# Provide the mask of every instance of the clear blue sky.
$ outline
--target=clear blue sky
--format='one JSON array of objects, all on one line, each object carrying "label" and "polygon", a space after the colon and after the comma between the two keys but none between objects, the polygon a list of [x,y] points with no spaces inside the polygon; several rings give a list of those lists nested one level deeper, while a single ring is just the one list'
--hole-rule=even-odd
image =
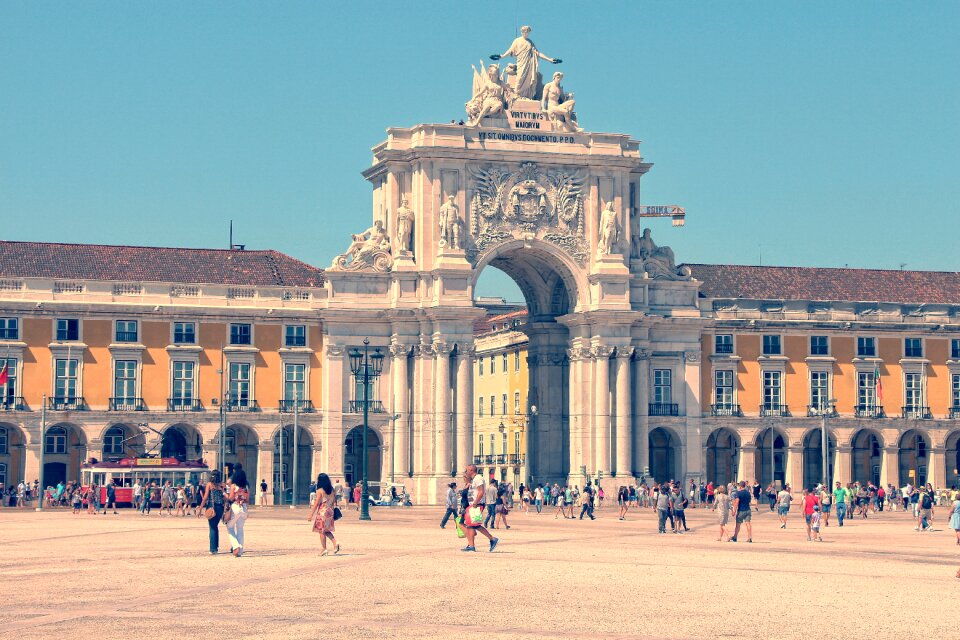
[{"label": "clear blue sky", "polygon": [[667,221],[653,223],[655,240],[673,246],[679,261],[757,264],[762,246],[763,264],[960,270],[960,155],[960,2],[525,2],[217,3],[50,2],[5,0],[0,5],[0,213],[3,239],[208,247],[226,246],[228,219],[235,220],[235,240],[253,248],[274,248],[324,267],[370,219],[370,189],[360,175],[387,127],[461,118],[470,87],[471,63],[506,48],[521,24],[533,24],[533,38],[544,53],[564,59],[565,86],[576,93],[580,122],[587,130],[626,132],[643,141],[643,155],[656,166],[644,179],[644,204],[680,203],[688,209],[688,227],[673,230]]}]

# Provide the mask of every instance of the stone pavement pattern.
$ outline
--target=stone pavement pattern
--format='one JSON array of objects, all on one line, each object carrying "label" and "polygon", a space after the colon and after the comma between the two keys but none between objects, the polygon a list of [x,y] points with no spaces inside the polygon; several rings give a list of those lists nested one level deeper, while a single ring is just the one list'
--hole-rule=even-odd
[{"label": "stone pavement pattern", "polygon": [[[352,510],[336,525],[343,550],[338,557],[319,557],[319,537],[311,532],[304,510],[253,510],[246,529],[249,552],[242,559],[207,553],[207,526],[203,520],[124,513],[118,516],[0,510],[0,599],[0,638],[32,639],[233,637],[238,638],[450,638],[454,637],[511,638],[890,638],[915,634],[918,622],[915,613],[888,614],[907,597],[924,604],[923,638],[957,638],[955,617],[935,615],[958,594],[960,549],[941,515],[932,534],[916,534],[909,518],[900,512],[825,530],[825,543],[807,543],[799,517],[792,515],[789,529],[780,530],[772,513],[754,514],[755,543],[717,543],[713,514],[689,509],[690,534],[658,536],[652,511],[635,512],[623,523],[608,506],[596,522],[555,520],[553,515],[512,514],[512,530],[500,532],[502,543],[495,553],[461,553],[453,531],[438,529],[438,509],[374,509],[372,523],[360,523]],[[230,542],[223,534],[220,547],[225,551]],[[838,602],[850,615],[838,616]]]}]

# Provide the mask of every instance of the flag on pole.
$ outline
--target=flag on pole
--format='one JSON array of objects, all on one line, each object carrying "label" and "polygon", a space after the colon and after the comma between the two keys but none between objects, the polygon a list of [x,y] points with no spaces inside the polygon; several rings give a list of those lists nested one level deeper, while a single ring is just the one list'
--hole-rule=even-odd
[{"label": "flag on pole", "polygon": [[879,364],[875,364],[874,376],[875,378],[875,390],[877,405],[878,407],[882,405],[883,399],[883,393],[881,379],[880,377]]},{"label": "flag on pole", "polygon": [[9,379],[8,363],[4,360],[3,366],[0,370],[0,385],[5,385],[8,383]]}]

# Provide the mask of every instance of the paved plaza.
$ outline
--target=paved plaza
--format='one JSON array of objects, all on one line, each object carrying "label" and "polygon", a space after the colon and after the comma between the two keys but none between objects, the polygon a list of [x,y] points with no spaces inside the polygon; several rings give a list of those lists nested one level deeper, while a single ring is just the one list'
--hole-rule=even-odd
[{"label": "paved plaza", "polygon": [[0,638],[174,638],[197,637],[256,638],[597,638],[831,638],[956,637],[956,618],[947,611],[960,583],[954,576],[960,561],[960,549],[941,509],[933,533],[915,534],[911,520],[900,511],[825,529],[823,543],[807,542],[800,518],[794,514],[787,530],[778,529],[776,516],[764,509],[754,516],[754,543],[719,543],[712,513],[688,509],[691,533],[657,535],[654,512],[643,509],[618,522],[615,508],[606,506],[595,522],[512,513],[510,530],[500,532],[502,542],[495,552],[462,553],[452,527],[440,531],[437,508],[374,509],[372,523],[360,523],[352,510],[336,526],[342,555],[319,557],[319,536],[311,532],[306,509],[251,509],[245,557],[207,554],[207,523],[197,519],[139,515],[128,510],[119,515],[73,515],[68,511],[0,510],[0,596],[6,604],[0,613]]}]

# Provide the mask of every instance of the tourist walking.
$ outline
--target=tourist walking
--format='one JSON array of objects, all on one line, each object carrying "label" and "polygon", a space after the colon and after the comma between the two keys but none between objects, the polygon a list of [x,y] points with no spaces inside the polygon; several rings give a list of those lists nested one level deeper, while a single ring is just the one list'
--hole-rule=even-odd
[{"label": "tourist walking", "polygon": [[[685,510],[689,502],[678,485],[673,488],[671,496],[671,505],[674,515],[674,533],[680,534],[689,531],[685,518]],[[683,531],[679,530],[682,523]]]},{"label": "tourist walking", "polygon": [[784,485],[784,487],[777,495],[777,513],[781,529],[785,529],[790,508],[793,498],[789,485]]},{"label": "tourist walking", "polygon": [[228,497],[228,502],[231,515],[227,523],[227,529],[231,544],[231,553],[238,558],[245,552],[244,541],[244,527],[248,514],[249,488],[247,476],[240,463],[234,466],[231,476],[230,491]]},{"label": "tourist walking", "polygon": [[840,482],[836,482],[833,492],[833,500],[836,506],[836,513],[838,526],[843,527],[847,511],[847,507],[846,503],[847,499],[847,491]]},{"label": "tourist walking", "polygon": [[457,513],[457,500],[456,483],[452,481],[448,486],[445,503],[446,507],[445,513],[440,524],[440,528],[444,529],[449,518],[452,516],[456,519]]},{"label": "tourist walking", "polygon": [[658,521],[658,533],[662,534],[666,532],[666,522],[669,514],[670,504],[670,496],[666,491],[660,490],[654,487],[655,494],[654,505],[657,513]]},{"label": "tourist walking", "polygon": [[[512,485],[505,483],[498,486],[497,490],[496,507],[496,515],[495,522],[499,522],[505,529],[511,529],[506,517],[512,508],[512,503],[511,499],[512,491]],[[496,525],[494,528],[498,528]]]},{"label": "tourist walking", "polygon": [[207,518],[209,529],[209,552],[217,555],[219,548],[219,525],[223,517],[225,505],[225,499],[223,487],[219,470],[213,470],[208,481],[205,486],[201,502],[205,509],[199,513],[204,514]]},{"label": "tourist walking", "polygon": [[543,504],[544,500],[544,488],[542,484],[538,484],[534,492],[534,502],[536,511],[538,514],[542,513]]},{"label": "tourist walking", "polygon": [[819,497],[819,501],[822,524],[825,527],[829,526],[829,520],[833,499],[832,493],[827,485],[822,485]]},{"label": "tourist walking", "polygon": [[752,524],[751,501],[752,497],[751,492],[747,489],[747,485],[746,481],[740,481],[739,486],[739,490],[733,495],[733,509],[735,513],[736,522],[734,534],[729,540],[731,542],[737,542],[741,526],[745,524],[747,532],[748,538],[747,542],[752,543]]},{"label": "tourist walking", "polygon": [[811,539],[812,517],[815,509],[814,508],[818,503],[819,498],[804,487],[802,500],[804,520],[805,521],[807,540],[810,541]]},{"label": "tourist walking", "polygon": [[819,504],[814,506],[814,511],[811,517],[810,526],[813,533],[813,538],[815,541],[822,542],[821,531],[821,508]]},{"label": "tourist walking", "polygon": [[731,503],[730,498],[726,493],[726,489],[722,484],[713,489],[712,498],[712,503],[713,507],[717,512],[717,517],[720,529],[717,541],[724,541],[724,537],[727,533],[726,526],[729,520],[730,506]]},{"label": "tourist walking", "polygon": [[953,499],[951,515],[949,523],[949,527],[955,531],[956,537],[956,544],[960,546],[960,497],[955,490],[953,493]]},{"label": "tourist walking", "polygon": [[498,491],[497,482],[495,479],[491,479],[485,488],[484,502],[486,506],[487,514],[483,523],[485,527],[489,527],[496,528],[496,515]]},{"label": "tourist walking", "polygon": [[755,478],[752,488],[752,497],[756,512],[759,512],[760,500],[762,488],[759,482]]},{"label": "tourist walking", "polygon": [[322,557],[329,554],[327,547],[328,538],[334,545],[333,554],[339,554],[340,546],[334,535],[337,513],[336,500],[333,487],[328,475],[321,472],[316,479],[317,494],[308,522],[313,521],[313,530],[321,535]]},{"label": "tourist walking", "polygon": [[267,492],[268,486],[266,480],[262,478],[259,488],[259,492],[257,498],[257,503],[259,508],[264,507],[267,503]]},{"label": "tourist walking", "polygon": [[475,552],[475,537],[478,532],[488,538],[490,542],[489,552],[493,552],[499,542],[499,538],[493,537],[483,525],[483,517],[486,493],[483,479],[478,474],[476,465],[467,465],[464,475],[467,504],[463,520],[467,541],[467,545],[461,550],[465,552]]},{"label": "tourist walking", "polygon": [[584,488],[582,496],[582,508],[578,519],[582,520],[585,514],[592,520],[596,520],[593,513],[594,495],[594,490],[590,482],[588,481]]},{"label": "tourist walking", "polygon": [[629,492],[626,486],[620,486],[618,490],[618,498],[619,512],[618,517],[622,522],[625,518],[628,508],[630,498],[629,497]]},{"label": "tourist walking", "polygon": [[108,508],[112,508],[114,514],[118,514],[116,503],[116,488],[114,482],[110,482],[106,488],[106,504],[104,505],[103,512],[106,516]]}]

